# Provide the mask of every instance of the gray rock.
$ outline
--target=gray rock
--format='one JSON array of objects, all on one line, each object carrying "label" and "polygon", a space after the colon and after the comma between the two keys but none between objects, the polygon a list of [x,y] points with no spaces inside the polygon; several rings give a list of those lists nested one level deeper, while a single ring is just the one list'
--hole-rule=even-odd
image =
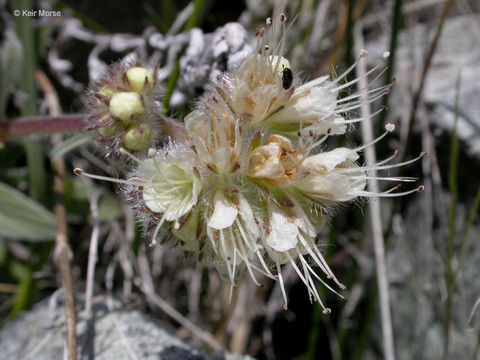
[{"label": "gray rock", "polygon": [[[464,144],[468,154],[480,158],[480,104],[478,100],[480,92],[480,16],[458,16],[446,20],[429,72],[427,76],[423,93],[423,98],[426,104],[430,109],[428,117],[430,122],[440,131],[452,131],[455,115],[455,103],[457,79],[460,73],[461,81],[457,132],[460,141]],[[410,107],[406,101],[411,98],[411,91],[417,89],[420,76],[421,68],[433,37],[436,24],[427,27],[421,24],[402,32],[399,37],[394,75],[397,79],[397,85],[393,88],[390,100],[390,115],[397,117],[406,116],[402,111],[409,111]],[[381,55],[389,46],[389,38],[386,34],[367,44],[370,60],[377,62]]]},{"label": "gray rock", "polygon": [[107,69],[107,64],[101,59],[106,51],[121,54],[127,52],[126,58],[133,60],[140,59],[155,63],[160,60],[160,68],[158,72],[158,81],[166,82],[175,69],[177,59],[179,68],[179,75],[176,87],[170,100],[170,108],[175,110],[183,106],[203,92],[206,86],[220,78],[223,72],[236,68],[246,55],[252,51],[245,28],[239,23],[228,23],[211,33],[204,33],[201,29],[195,28],[187,32],[163,35],[150,28],[145,29],[144,34],[136,35],[123,33],[115,34],[96,34],[84,27],[81,22],[74,18],[63,17],[59,27],[59,35],[54,41],[54,45],[49,50],[48,59],[52,72],[64,86],[72,89],[77,92],[83,91],[84,85],[74,78],[73,63],[71,59],[62,58],[62,48],[71,46],[71,43],[79,42],[92,47],[88,57],[88,65],[90,80],[95,81]]},{"label": "gray rock", "polygon": [[[230,354],[211,356],[193,348],[153,322],[149,317],[136,310],[130,310],[122,309],[117,303],[113,311],[108,311],[106,304],[100,303],[93,307],[94,320],[90,322],[83,321],[81,312],[77,323],[79,359],[112,360],[128,360],[132,359],[129,353],[141,360],[254,360],[250,357]],[[43,301],[14,321],[4,326],[0,331],[0,360],[26,359],[43,360],[49,360],[64,359],[65,336],[64,315],[64,306],[50,306],[47,301]]]}]

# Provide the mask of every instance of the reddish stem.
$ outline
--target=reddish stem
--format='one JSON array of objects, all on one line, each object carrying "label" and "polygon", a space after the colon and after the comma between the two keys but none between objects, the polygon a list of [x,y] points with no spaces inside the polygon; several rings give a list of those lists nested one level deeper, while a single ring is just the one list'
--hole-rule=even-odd
[{"label": "reddish stem", "polygon": [[[16,118],[11,121],[7,122],[0,121],[0,144],[11,138],[23,137],[33,135],[40,135],[60,133],[76,133],[85,131],[86,118],[86,114],[74,114],[72,115],[64,115],[56,117],[48,116],[41,116]],[[166,117],[163,117],[159,120],[162,124],[162,136],[166,138],[171,138],[177,141],[184,141],[188,136],[185,127],[180,123]]]},{"label": "reddish stem", "polygon": [[86,115],[80,114],[74,115],[65,115],[56,117],[48,116],[23,117],[14,119],[8,122],[0,122],[0,142],[3,142],[11,138],[21,137],[38,134],[71,133],[82,132],[85,126],[84,120]]}]

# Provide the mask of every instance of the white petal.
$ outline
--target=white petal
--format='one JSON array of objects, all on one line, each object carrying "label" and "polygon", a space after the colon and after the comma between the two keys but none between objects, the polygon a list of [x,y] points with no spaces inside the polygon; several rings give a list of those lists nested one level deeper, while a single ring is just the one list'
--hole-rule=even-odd
[{"label": "white petal", "polygon": [[314,237],[316,236],[316,232],[315,228],[310,221],[308,217],[302,208],[298,203],[294,202],[294,211],[296,216],[295,223],[301,230],[310,236]]},{"label": "white petal", "polygon": [[143,198],[145,202],[145,204],[151,211],[159,213],[164,212],[167,208],[166,204],[158,199],[157,193],[152,185],[148,187],[146,186],[143,190]]},{"label": "white petal", "polygon": [[235,205],[226,199],[224,195],[221,191],[217,191],[214,197],[214,209],[213,213],[206,224],[210,227],[218,230],[226,228],[232,225],[236,218],[238,214],[238,210]]},{"label": "white petal", "polygon": [[266,238],[266,243],[272,248],[277,251],[282,252],[287,251],[296,247],[298,241],[297,236],[299,231],[297,226],[294,221],[288,218],[281,210],[277,208],[273,208],[270,214],[269,220],[270,222],[270,232]]},{"label": "white petal", "polygon": [[239,199],[239,203],[238,207],[240,212],[241,217],[245,223],[247,228],[250,232],[252,234],[256,237],[260,236],[257,223],[255,222],[255,218],[252,210],[247,200],[242,196],[240,196]]},{"label": "white petal", "polygon": [[232,148],[230,147],[226,147],[218,150],[213,154],[209,160],[209,162],[215,164],[215,165],[220,173],[228,173],[231,166],[232,166],[231,162],[232,156]]},{"label": "white petal", "polygon": [[330,171],[346,161],[352,162],[357,160],[360,157],[356,151],[346,148],[338,148],[331,151],[322,153],[306,158],[301,164],[307,169],[311,169],[317,171],[321,171],[318,169],[323,168],[323,170]]},{"label": "white petal", "polygon": [[356,188],[352,187],[351,181],[351,177],[341,174],[330,173],[324,176],[313,174],[311,174],[297,183],[297,187],[302,191],[311,195],[331,200],[340,201],[346,201],[351,200],[356,197],[355,192]]}]

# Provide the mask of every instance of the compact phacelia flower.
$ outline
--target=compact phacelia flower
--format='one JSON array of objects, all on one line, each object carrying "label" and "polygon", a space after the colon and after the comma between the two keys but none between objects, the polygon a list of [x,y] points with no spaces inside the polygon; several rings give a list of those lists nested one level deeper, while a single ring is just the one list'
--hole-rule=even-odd
[{"label": "compact phacelia flower", "polygon": [[87,128],[92,134],[94,139],[99,143],[99,147],[107,156],[110,161],[117,161],[120,157],[122,148],[134,153],[147,152],[148,148],[153,146],[154,140],[158,133],[158,119],[162,112],[161,106],[158,100],[161,92],[160,85],[157,80],[157,69],[140,63],[127,60],[110,66],[87,93],[84,101],[89,113],[87,120]]},{"label": "compact phacelia flower", "polygon": [[[330,136],[345,133],[349,125],[365,118],[346,118],[347,114],[360,107],[366,95],[369,104],[381,97],[392,84],[371,89],[362,89],[340,99],[339,92],[354,85],[359,79],[342,82],[356,64],[334,80],[324,76],[302,84],[284,57],[286,37],[285,18],[283,14],[278,21],[267,19],[267,29],[258,29],[256,51],[246,57],[237,70],[227,74],[200,99],[196,108],[184,120],[189,137],[184,143],[170,143],[158,151],[149,151],[149,157],[136,156],[125,151],[137,164],[125,180],[92,175],[77,169],[75,173],[119,183],[143,225],[144,233],[152,245],[158,242],[181,247],[207,264],[213,264],[224,279],[230,282],[232,290],[242,272],[247,271],[256,284],[262,283],[255,277],[260,274],[279,281],[286,307],[287,297],[282,278],[282,265],[290,263],[307,288],[310,299],[320,302],[325,314],[331,311],[320,301],[314,278],[336,293],[329,283],[329,279],[342,290],[346,288],[334,275],[317,244],[317,236],[331,214],[330,207],[362,197],[384,197],[405,195],[424,189],[420,187],[401,193],[396,192],[398,185],[384,192],[376,193],[366,190],[369,179],[405,182],[416,180],[411,178],[378,176],[376,172],[410,164],[419,158],[396,164],[390,164],[398,152],[372,166],[362,166],[359,162],[361,152],[394,130],[392,123],[385,126],[385,133],[371,143],[355,148],[342,147],[327,151],[322,146]],[[126,111],[110,111],[119,122],[141,116],[135,104]],[[144,81],[144,87],[129,88],[138,95],[150,81]],[[325,279],[314,270],[317,266],[324,274]],[[363,50],[358,61],[367,54]],[[377,66],[366,74],[377,71]]]}]

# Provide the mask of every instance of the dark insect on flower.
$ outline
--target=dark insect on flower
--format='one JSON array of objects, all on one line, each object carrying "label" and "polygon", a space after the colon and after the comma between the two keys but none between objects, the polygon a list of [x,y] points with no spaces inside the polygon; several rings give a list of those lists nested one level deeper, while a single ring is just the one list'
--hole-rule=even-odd
[{"label": "dark insect on flower", "polygon": [[290,68],[284,68],[282,72],[282,85],[285,90],[289,89],[291,87],[293,80],[293,74]]}]

